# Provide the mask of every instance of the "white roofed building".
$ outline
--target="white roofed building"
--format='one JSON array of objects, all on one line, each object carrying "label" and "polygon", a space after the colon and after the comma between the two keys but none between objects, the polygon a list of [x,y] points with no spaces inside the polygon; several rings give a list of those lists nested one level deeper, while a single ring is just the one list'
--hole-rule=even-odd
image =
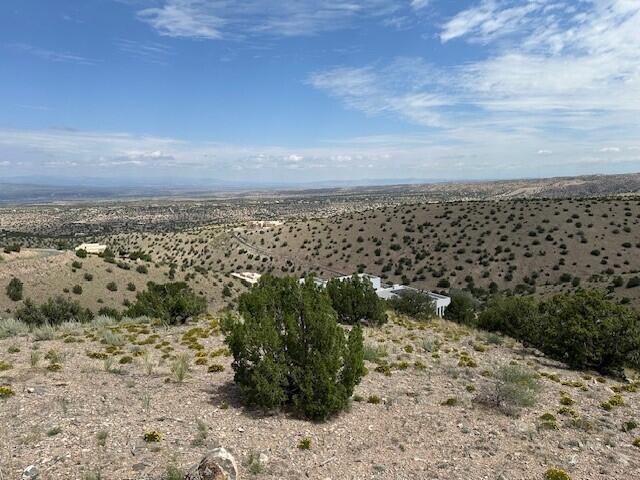
[{"label": "white roofed building", "polygon": [[102,244],[96,243],[84,243],[79,246],[75,248],[75,251],[84,250],[89,254],[93,254],[98,255],[102,254],[107,250],[107,246]]},{"label": "white roofed building", "polygon": [[[378,297],[387,300],[394,298],[401,297],[405,292],[412,291],[427,295],[433,301],[436,314],[440,317],[443,317],[445,309],[451,302],[451,298],[446,296],[427,291],[420,290],[409,286],[396,284],[389,286],[383,286],[381,277],[365,273],[361,273],[357,276],[362,280],[366,279],[370,281]],[[328,281],[314,276],[313,280],[315,284],[322,287],[326,287]],[[334,277],[340,281],[350,280],[353,276]],[[304,283],[305,278],[301,278],[299,283]]]}]

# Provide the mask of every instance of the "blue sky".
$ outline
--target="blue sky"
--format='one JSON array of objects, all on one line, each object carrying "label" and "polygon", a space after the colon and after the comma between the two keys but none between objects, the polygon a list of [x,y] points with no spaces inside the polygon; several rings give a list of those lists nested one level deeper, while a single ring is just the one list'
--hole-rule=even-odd
[{"label": "blue sky", "polygon": [[0,178],[20,175],[243,180],[255,182],[303,182],[384,178],[481,179],[640,171],[640,1],[631,0],[302,0],[287,2],[264,0],[76,0],[2,0],[0,14]]}]

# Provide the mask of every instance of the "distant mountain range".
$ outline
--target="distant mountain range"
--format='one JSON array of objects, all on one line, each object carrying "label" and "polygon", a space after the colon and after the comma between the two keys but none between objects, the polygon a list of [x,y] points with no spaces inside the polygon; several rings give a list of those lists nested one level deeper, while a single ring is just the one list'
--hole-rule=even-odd
[{"label": "distant mountain range", "polygon": [[64,177],[13,177],[0,180],[0,203],[9,204],[131,200],[149,198],[189,198],[228,197],[254,195],[321,195],[374,192],[378,194],[387,192],[391,194],[400,192],[422,195],[434,201],[453,199],[494,199],[520,197],[524,198],[604,196],[630,194],[640,194],[640,172],[630,174],[605,175],[486,181],[448,181],[429,179],[364,179],[360,180],[287,183],[266,183],[225,181],[213,179],[186,180],[160,179],[145,181],[134,179],[119,180],[85,177],[71,179]]},{"label": "distant mountain range", "polygon": [[174,190],[179,189],[202,189],[227,191],[240,190],[246,191],[251,190],[303,188],[314,188],[366,186],[437,183],[444,181],[437,179],[420,179],[414,178],[339,180],[304,182],[255,182],[223,180],[212,178],[181,179],[156,177],[152,179],[126,178],[76,177],[26,176],[15,176],[0,180],[0,184],[27,185],[58,187],[124,188],[158,188]]}]

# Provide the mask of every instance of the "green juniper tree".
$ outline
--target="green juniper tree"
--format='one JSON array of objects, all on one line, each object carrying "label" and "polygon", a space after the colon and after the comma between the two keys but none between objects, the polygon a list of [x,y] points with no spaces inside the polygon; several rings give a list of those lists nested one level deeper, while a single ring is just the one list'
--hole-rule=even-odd
[{"label": "green juniper tree", "polygon": [[349,399],[364,373],[362,332],[359,326],[353,327],[348,335],[337,321],[337,315],[326,292],[308,279],[303,285],[293,278],[276,278],[265,274],[252,289],[239,297],[238,316],[229,315],[223,323],[227,344],[233,355],[234,377],[247,403],[268,410],[290,405],[310,419],[323,419],[346,408]]}]

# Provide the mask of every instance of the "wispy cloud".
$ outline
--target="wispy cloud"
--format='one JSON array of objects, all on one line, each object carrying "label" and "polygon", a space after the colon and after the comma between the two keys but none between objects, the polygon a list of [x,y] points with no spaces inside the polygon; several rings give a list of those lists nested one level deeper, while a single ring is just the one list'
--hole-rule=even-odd
[{"label": "wispy cloud", "polygon": [[[572,26],[566,31],[554,18],[563,3],[543,0],[498,2],[483,0],[480,4],[454,18],[471,18],[491,6],[490,13],[498,18],[512,18],[518,25],[529,22],[524,11],[538,11],[540,15],[510,42],[500,41],[485,59],[453,67],[437,67],[417,58],[396,60],[386,65],[347,66],[314,73],[309,80],[312,85],[343,101],[346,106],[377,115],[391,114],[413,123],[450,129],[481,124],[498,130],[511,131],[526,129],[566,136],[568,140],[587,130],[617,136],[637,136],[640,132],[637,120],[640,109],[640,23],[640,4],[623,0],[583,1],[581,10],[564,10],[561,24]],[[480,28],[483,38],[495,30],[486,27],[456,29],[456,36],[468,36],[472,42]],[[443,29],[443,35],[453,39],[451,21]],[[524,9],[516,16],[513,10],[518,4]]]},{"label": "wispy cloud", "polygon": [[169,47],[160,43],[154,42],[142,42],[121,38],[114,41],[115,46],[121,51],[136,59],[149,63],[160,65],[167,65],[167,59],[172,53],[172,49]]},{"label": "wispy cloud", "polygon": [[13,43],[8,45],[11,50],[35,56],[48,61],[59,63],[74,63],[82,65],[94,65],[98,63],[98,60],[85,57],[64,51],[57,51],[46,49],[23,43]]},{"label": "wispy cloud", "polygon": [[411,7],[416,10],[420,10],[425,8],[430,4],[431,0],[411,0]]},{"label": "wispy cloud", "polygon": [[402,9],[420,9],[426,6],[426,0],[408,0],[399,3],[392,0],[362,0],[358,2],[343,0],[300,0],[293,2],[287,2],[272,0],[248,0],[241,2],[222,0],[163,0],[161,5],[143,9],[138,12],[138,18],[150,25],[162,35],[173,37],[181,37],[199,39],[243,38],[259,35],[285,36],[307,36],[348,27],[355,18],[376,18],[391,15]]},{"label": "wispy cloud", "polygon": [[534,14],[539,13],[548,6],[549,0],[529,0],[525,1],[511,0],[482,0],[479,4],[461,12],[446,23],[440,35],[441,41],[446,42],[461,37],[467,37],[485,43],[528,26],[530,22],[535,19]]},{"label": "wispy cloud", "polygon": [[443,80],[437,70],[419,59],[398,59],[392,63],[382,68],[366,67],[358,68],[342,67],[312,74],[309,79],[309,83],[316,88],[326,91],[331,95],[344,101],[348,107],[362,111],[370,115],[394,115],[425,126],[441,126],[443,121],[440,109],[452,103],[440,84]]}]

